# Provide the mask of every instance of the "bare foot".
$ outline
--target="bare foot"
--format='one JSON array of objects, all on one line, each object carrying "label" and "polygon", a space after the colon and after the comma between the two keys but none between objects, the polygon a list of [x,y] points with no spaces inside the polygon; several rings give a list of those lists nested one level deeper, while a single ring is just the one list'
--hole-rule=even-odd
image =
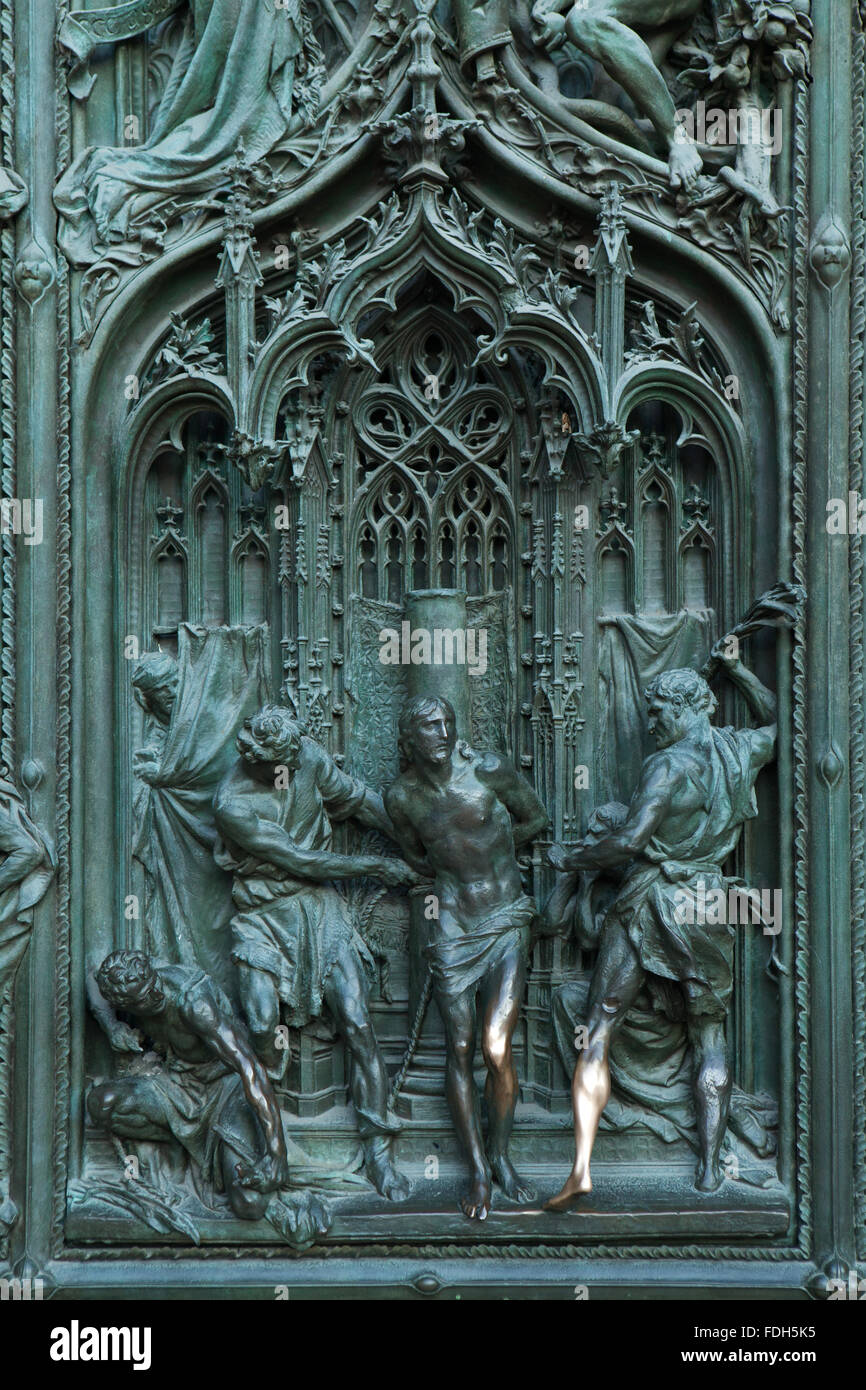
[{"label": "bare foot", "polygon": [[579,1197],[587,1194],[593,1189],[588,1175],[586,1179],[579,1179],[572,1173],[559,1193],[544,1204],[543,1209],[554,1212],[563,1212],[569,1210]]},{"label": "bare foot", "polygon": [[709,1193],[715,1192],[721,1185],[723,1178],[718,1165],[706,1164],[698,1164],[695,1185],[698,1191]]},{"label": "bare foot", "polygon": [[410,1195],[411,1187],[409,1180],[394,1167],[387,1146],[388,1140],[374,1140],[370,1145],[366,1156],[365,1173],[381,1195],[390,1201],[403,1201]]},{"label": "bare foot", "polygon": [[285,1192],[271,1196],[267,1208],[267,1218],[290,1245],[297,1249],[303,1249],[328,1232],[331,1222],[331,1213],[326,1203],[308,1191],[291,1193]]},{"label": "bare foot", "polygon": [[676,141],[670,145],[669,156],[669,181],[673,189],[683,189],[687,191],[693,188],[702,171],[702,161],[699,151],[691,141]]},{"label": "bare foot", "polygon": [[529,1203],[535,1200],[537,1195],[531,1186],[519,1177],[507,1156],[501,1155],[489,1155],[493,1179],[500,1187],[507,1198],[518,1203]]},{"label": "bare foot", "polygon": [[483,1174],[477,1174],[468,1190],[461,1199],[460,1205],[465,1215],[470,1219],[485,1220],[489,1212],[491,1204],[491,1187],[489,1175]]}]

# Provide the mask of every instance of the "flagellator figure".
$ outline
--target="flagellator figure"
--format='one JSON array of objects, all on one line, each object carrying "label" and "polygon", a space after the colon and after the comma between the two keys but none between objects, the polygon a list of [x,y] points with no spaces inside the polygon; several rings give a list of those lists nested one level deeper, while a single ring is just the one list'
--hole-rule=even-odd
[{"label": "flagellator figure", "polygon": [[537,41],[551,52],[568,41],[597,61],[631,98],[640,114],[647,117],[667,149],[670,184],[674,189],[693,189],[702,170],[702,158],[695,144],[677,123],[675,105],[657,61],[677,36],[685,30],[702,7],[704,0],[576,0],[536,0],[532,17],[540,30]]},{"label": "flagellator figure", "polygon": [[323,747],[307,736],[287,709],[268,704],[247,720],[236,741],[240,757],[219,784],[213,805],[219,837],[214,853],[217,864],[233,873],[232,957],[236,965],[241,1006],[257,1054],[271,1071],[279,1072],[286,1055],[276,1040],[281,1015],[290,1026],[301,1028],[328,1009],[348,1052],[351,1092],[365,1156],[365,1174],[384,1197],[398,1202],[409,1194],[409,1182],[393,1165],[391,1148],[401,1124],[388,1110],[388,1079],[369,1011],[369,978],[375,975],[375,963],[335,882],[369,875],[389,886],[418,883],[416,872],[400,860],[377,855],[339,854],[332,849],[332,822],[351,817],[392,837],[394,832],[378,794],[341,770]]},{"label": "flagellator figure", "polygon": [[705,679],[692,669],[671,670],[657,677],[646,690],[649,729],[658,747],[645,761],[630,805],[618,820],[569,848],[553,845],[548,859],[558,871],[622,871],[621,883],[604,922],[589,999],[587,1043],[579,1052],[572,1085],[576,1153],[572,1171],[561,1191],[545,1207],[560,1212],[591,1190],[590,1161],[598,1126],[611,1092],[609,1053],[611,1041],[645,983],[662,1011],[684,1016],[694,1061],[694,1095],[700,1155],[696,1177],[697,1190],[711,1193],[721,1185],[720,1153],[727,1126],[732,1081],[727,1055],[724,1027],[732,990],[734,926],[707,913],[683,912],[683,903],[720,889],[727,895],[730,884],[722,868],[739,841],[744,822],[758,814],[754,786],[760,770],[773,758],[776,744],[775,698],[732,652],[726,637],[714,646],[711,659],[738,686],[762,727],[754,729],[713,728],[709,722],[717,702]]}]

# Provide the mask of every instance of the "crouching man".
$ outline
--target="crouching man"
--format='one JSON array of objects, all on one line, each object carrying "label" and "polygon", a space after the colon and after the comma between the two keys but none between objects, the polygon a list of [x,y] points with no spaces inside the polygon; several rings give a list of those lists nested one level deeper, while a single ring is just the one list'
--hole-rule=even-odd
[{"label": "crouching man", "polygon": [[[95,977],[102,999],[137,1022],[163,1055],[160,1065],[92,1087],[86,1103],[93,1122],[120,1136],[139,1141],[176,1140],[196,1163],[203,1178],[225,1191],[234,1214],[245,1220],[263,1218],[271,1195],[287,1183],[289,1175],[285,1142],[279,1109],[269,1080],[221,988],[198,968],[159,962],[138,951],[116,951],[103,960]],[[238,1160],[256,1154],[255,1163]]]}]

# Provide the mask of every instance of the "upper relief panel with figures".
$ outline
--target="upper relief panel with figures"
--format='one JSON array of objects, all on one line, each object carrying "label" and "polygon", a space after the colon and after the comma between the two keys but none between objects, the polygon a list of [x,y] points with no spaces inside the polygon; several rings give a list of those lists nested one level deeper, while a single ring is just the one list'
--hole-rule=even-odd
[{"label": "upper relief panel with figures", "polygon": [[[427,12],[435,29],[445,103],[503,146],[569,185],[593,193],[612,175],[621,182],[634,213],[677,230],[728,263],[753,290],[778,328],[786,325],[784,270],[794,88],[808,71],[809,0],[770,4],[763,0],[683,0],[613,7],[623,19],[598,18],[592,5],[467,4],[444,1]],[[337,168],[339,156],[371,131],[392,145],[406,137],[401,118],[394,126],[412,60],[407,10],[393,0],[371,6],[341,0],[225,1],[200,6],[134,0],[115,9],[71,12],[59,27],[75,114],[73,159],[56,188],[61,247],[74,265],[90,268],[82,279],[82,308],[88,321],[98,300],[137,267],[218,219],[228,197],[232,165],[240,149],[254,172],[252,202],[256,208],[275,207],[316,172]]]}]

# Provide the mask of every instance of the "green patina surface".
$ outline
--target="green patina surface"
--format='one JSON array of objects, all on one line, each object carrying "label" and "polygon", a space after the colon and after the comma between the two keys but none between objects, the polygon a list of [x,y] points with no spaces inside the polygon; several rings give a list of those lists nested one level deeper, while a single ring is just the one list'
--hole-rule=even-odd
[{"label": "green patina surface", "polygon": [[[0,974],[0,1227],[4,1263],[74,1291],[148,1285],[182,1293],[280,1285],[400,1298],[437,1288],[566,1292],[578,1278],[607,1289],[818,1297],[866,1261],[862,592],[864,253],[864,14],[847,0],[645,3],[641,29],[600,23],[596,7],[408,0],[237,0],[85,10],[0,2],[0,486],[4,500],[0,592]],[[778,582],[795,587],[741,630],[743,660],[775,700],[776,743],[739,785],[717,744],[706,813],[731,803],[724,862],[665,838],[675,883],[741,881],[778,896],[778,922],[733,924],[715,963],[713,931],[694,948],[717,1014],[733,1088],[714,1193],[697,1191],[692,1016],[641,993],[612,1047],[612,1092],[593,1156],[594,1195],[578,1213],[545,1213],[538,1198],[497,1188],[483,1228],[460,1211],[468,1151],[446,1100],[446,1068],[462,1037],[446,998],[461,970],[488,1001],[510,941],[519,1003],[509,1028],[519,1085],[509,1151],[525,1185],[547,1199],[569,1171],[574,1030],[586,1020],[605,912],[631,898],[589,853],[616,833],[653,750],[643,690],[667,670],[708,671],[722,728],[760,724],[750,684],[704,667],[715,644]],[[419,696],[453,707],[453,823],[420,793],[399,712]],[[97,969],[113,950],[157,959],[172,1025],[150,1033],[136,995],[100,993]],[[438,897],[476,892],[486,965],[443,964]],[[481,1025],[468,1087],[493,1086],[480,1113],[489,1146],[509,1142],[493,1042]],[[516,855],[483,839],[489,818],[518,826]],[[253,720],[264,704],[278,704],[296,732]],[[825,524],[834,498],[853,514],[853,532]]]}]

